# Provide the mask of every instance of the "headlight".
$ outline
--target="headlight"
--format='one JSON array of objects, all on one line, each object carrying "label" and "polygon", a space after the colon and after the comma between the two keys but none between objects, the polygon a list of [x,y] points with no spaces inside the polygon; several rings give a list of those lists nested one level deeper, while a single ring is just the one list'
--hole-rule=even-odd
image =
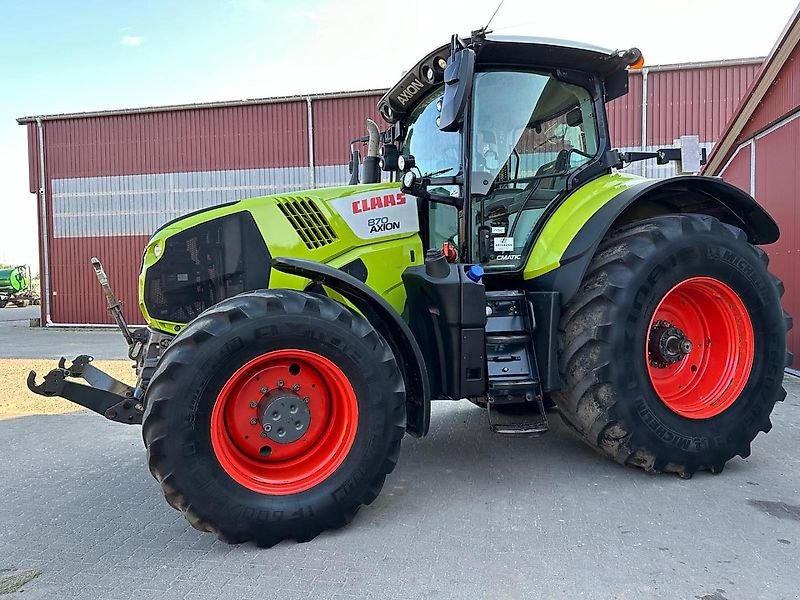
[{"label": "headlight", "polygon": [[162,253],[163,249],[163,246],[161,241],[159,241],[154,244],[153,249],[154,257],[159,258]]}]

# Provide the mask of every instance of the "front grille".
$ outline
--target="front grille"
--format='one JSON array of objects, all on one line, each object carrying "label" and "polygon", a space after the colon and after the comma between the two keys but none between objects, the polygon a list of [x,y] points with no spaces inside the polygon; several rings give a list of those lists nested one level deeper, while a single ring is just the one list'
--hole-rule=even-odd
[{"label": "front grille", "polygon": [[271,257],[250,212],[239,212],[199,224],[167,238],[162,257],[146,271],[144,300],[150,317],[176,323],[186,323],[197,317],[201,312],[223,300],[244,292],[268,287]]},{"label": "front grille", "polygon": [[311,199],[302,197],[290,197],[279,201],[278,206],[283,214],[309,249],[316,249],[329,244],[338,239],[334,231],[323,214]]}]

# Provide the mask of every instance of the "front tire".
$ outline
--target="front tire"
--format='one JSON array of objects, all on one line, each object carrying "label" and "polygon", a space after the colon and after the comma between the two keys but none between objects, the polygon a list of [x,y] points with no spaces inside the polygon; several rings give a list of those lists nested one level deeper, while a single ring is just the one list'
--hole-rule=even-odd
[{"label": "front tire", "polygon": [[562,316],[560,339],[560,368],[566,388],[555,399],[566,423],[589,445],[618,463],[637,466],[651,472],[669,471],[688,477],[701,468],[720,473],[727,461],[737,455],[748,457],[754,436],[771,428],[770,415],[775,403],[787,395],[782,386],[783,368],[791,361],[784,342],[791,322],[779,303],[784,286],[767,271],[767,254],[748,243],[744,232],[707,215],[667,215],[638,222],[611,233],[601,244],[573,301]]},{"label": "front tire", "polygon": [[404,384],[393,355],[386,343],[364,319],[328,297],[286,290],[261,290],[225,300],[190,323],[165,352],[147,390],[143,430],[151,472],[161,484],[166,499],[198,529],[212,532],[228,543],[251,541],[266,547],[288,538],[307,542],[325,529],[341,527],[352,519],[361,505],[373,502],[396,463],[405,427]]}]

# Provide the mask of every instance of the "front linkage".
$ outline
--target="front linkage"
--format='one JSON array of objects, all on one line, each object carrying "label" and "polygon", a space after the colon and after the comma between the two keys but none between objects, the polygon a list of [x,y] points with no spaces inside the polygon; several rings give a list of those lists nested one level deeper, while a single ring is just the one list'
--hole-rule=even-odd
[{"label": "front linkage", "polygon": [[[121,304],[112,291],[102,265],[96,257],[90,260],[108,303],[108,308],[128,344],[128,357],[136,363],[138,382],[135,388],[114,378],[91,364],[93,356],[81,355],[74,359],[70,366],[66,366],[66,359],[61,357],[58,366],[47,374],[41,384],[36,384],[36,372],[31,370],[27,378],[27,386],[32,392],[45,397],[61,397],[102,415],[112,421],[129,424],[141,424],[144,411],[144,396],[147,386],[161,355],[174,337],[147,327],[131,331],[122,313]],[[90,385],[81,385],[68,379],[82,379]]]},{"label": "front linkage", "polygon": [[[30,372],[27,379],[28,388],[34,393],[47,397],[59,396],[100,414],[113,421],[131,424],[141,424],[144,407],[142,401],[136,398],[132,387],[114,378],[90,364],[94,358],[87,355],[80,355],[67,368],[65,357],[60,358],[58,368],[52,370],[46,375],[42,384],[37,384],[35,371]],[[89,386],[72,382],[68,378],[84,379]]]}]

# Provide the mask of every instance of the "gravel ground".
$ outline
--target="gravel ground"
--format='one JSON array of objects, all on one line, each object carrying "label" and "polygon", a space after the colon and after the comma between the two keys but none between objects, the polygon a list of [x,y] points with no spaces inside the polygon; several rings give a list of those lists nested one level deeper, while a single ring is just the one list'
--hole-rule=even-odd
[{"label": "gravel ground", "polygon": [[160,599],[424,599],[505,598],[768,600],[797,599],[800,588],[800,451],[800,383],[788,378],[789,397],[775,409],[773,431],[756,439],[751,457],[731,461],[721,476],[700,473],[688,481],[672,476],[653,476],[608,462],[572,438],[553,414],[551,432],[541,437],[503,437],[489,433],[482,410],[467,403],[435,403],[430,437],[405,440],[398,469],[390,476],[380,497],[343,530],[325,533],[308,544],[284,543],[263,551],[250,545],[231,547],[193,529],[164,502],[157,484],[148,473],[139,427],[119,425],[87,413],[0,420],[0,590],[17,589],[9,598]]},{"label": "gravel ground", "polygon": [[[29,414],[54,414],[78,411],[80,407],[64,399],[43,397],[30,392],[25,384],[28,373],[32,370],[37,372],[37,383],[42,383],[44,375],[57,365],[57,361],[40,359],[35,360],[25,359],[0,359],[0,419]],[[129,361],[100,361],[92,363],[116,378],[131,384],[135,384],[135,374]]]}]

